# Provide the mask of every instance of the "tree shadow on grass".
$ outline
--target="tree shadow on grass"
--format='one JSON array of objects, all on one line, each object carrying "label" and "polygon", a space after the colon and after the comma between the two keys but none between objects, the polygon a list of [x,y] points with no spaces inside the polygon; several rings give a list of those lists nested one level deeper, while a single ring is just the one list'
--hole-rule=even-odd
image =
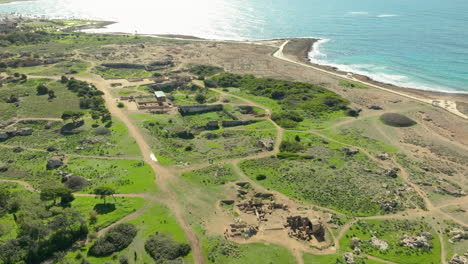
[{"label": "tree shadow on grass", "polygon": [[65,135],[63,136],[70,135],[79,134],[81,131],[77,129],[85,124],[83,120],[80,121],[75,123],[68,123],[62,126],[60,130],[60,134]]},{"label": "tree shadow on grass", "polygon": [[111,204],[107,203],[108,204],[96,204],[93,209],[99,214],[107,214],[112,212],[116,210],[116,208],[115,204]]}]

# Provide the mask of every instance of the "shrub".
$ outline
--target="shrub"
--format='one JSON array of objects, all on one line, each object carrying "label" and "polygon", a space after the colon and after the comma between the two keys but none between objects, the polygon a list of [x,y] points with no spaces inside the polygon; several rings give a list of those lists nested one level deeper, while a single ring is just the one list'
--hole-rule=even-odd
[{"label": "shrub", "polygon": [[87,184],[87,180],[85,178],[78,176],[72,175],[74,176],[70,176],[64,183],[64,186],[74,191],[79,191],[83,189],[86,185]]},{"label": "shrub", "polygon": [[47,87],[45,85],[41,84],[42,85],[39,85],[36,87],[37,95],[43,95],[48,94],[48,90],[49,91]]},{"label": "shrub", "polygon": [[97,128],[94,130],[94,134],[97,135],[110,135],[111,133],[111,132],[108,128],[100,127],[102,128]]},{"label": "shrub", "polygon": [[409,127],[414,125],[417,124],[415,121],[401,114],[395,113],[384,113],[380,118],[383,123],[390,126],[397,127]]},{"label": "shrub", "polygon": [[261,181],[266,179],[268,177],[266,175],[262,174],[256,176],[256,180]]},{"label": "shrub", "polygon": [[353,117],[358,117],[361,110],[360,109],[358,110],[350,108],[348,108],[345,112],[346,115]]},{"label": "shrub", "polygon": [[224,69],[223,68],[209,65],[196,65],[189,68],[189,72],[195,75],[202,76],[211,76],[224,71]]},{"label": "shrub", "polygon": [[294,153],[302,151],[304,148],[304,147],[300,142],[296,141],[292,141],[286,140],[287,141],[283,141],[280,146],[280,151]]},{"label": "shrub", "polygon": [[108,256],[115,252],[121,251],[129,246],[133,240],[137,233],[137,229],[134,225],[127,223],[123,224],[120,224],[112,228],[101,238],[96,241],[91,247],[89,251],[90,255],[99,257],[100,256]]},{"label": "shrub", "polygon": [[118,108],[124,108],[125,106],[123,102],[119,102],[117,105]]},{"label": "shrub", "polygon": [[191,249],[189,245],[185,243],[179,243],[174,240],[170,237],[164,234],[157,233],[154,235],[150,236],[148,240],[145,243],[145,249],[148,254],[158,263],[163,263],[168,260],[174,260],[180,257],[184,257],[184,256],[188,255]]},{"label": "shrub", "polygon": [[203,94],[199,93],[195,96],[195,100],[200,104],[202,104],[206,102],[206,96]]}]

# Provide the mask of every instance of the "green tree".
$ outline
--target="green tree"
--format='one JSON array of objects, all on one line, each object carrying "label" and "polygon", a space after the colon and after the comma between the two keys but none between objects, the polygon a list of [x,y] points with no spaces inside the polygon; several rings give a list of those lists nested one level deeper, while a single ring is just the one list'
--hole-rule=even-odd
[{"label": "green tree", "polygon": [[93,194],[97,195],[98,196],[102,199],[103,199],[105,205],[106,203],[106,198],[115,194],[115,190],[111,187],[106,186],[102,186],[94,189]]},{"label": "green tree", "polygon": [[55,205],[57,201],[57,199],[61,199],[61,204],[67,204],[73,201],[74,197],[71,190],[67,188],[63,187],[49,187],[51,188],[46,188],[41,191],[40,195],[40,199],[44,201],[53,201],[54,206]]},{"label": "green tree", "polygon": [[61,117],[64,121],[70,120],[71,119],[73,123],[74,124],[75,124],[77,120],[78,120],[84,116],[84,113],[79,111],[64,111]]},{"label": "green tree", "polygon": [[66,83],[70,80],[65,76],[62,76],[61,79],[61,83]]},{"label": "green tree", "polygon": [[206,96],[204,94],[200,93],[199,93],[195,96],[195,100],[200,104],[202,104],[206,102]]},{"label": "green tree", "polygon": [[47,87],[45,85],[41,84],[36,87],[37,95],[43,95],[48,94],[48,90],[49,91]]},{"label": "green tree", "polygon": [[57,96],[55,96],[55,92],[52,90],[48,90],[48,94],[49,98],[47,99],[51,100],[49,99],[53,99]]}]

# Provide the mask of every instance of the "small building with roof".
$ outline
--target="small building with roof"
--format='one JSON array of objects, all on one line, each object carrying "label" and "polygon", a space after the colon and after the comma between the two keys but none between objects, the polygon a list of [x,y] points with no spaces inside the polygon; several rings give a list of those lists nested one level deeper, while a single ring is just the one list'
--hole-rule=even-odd
[{"label": "small building with roof", "polygon": [[158,102],[165,102],[166,100],[166,96],[164,92],[162,91],[157,91],[155,92],[154,93],[156,98]]}]

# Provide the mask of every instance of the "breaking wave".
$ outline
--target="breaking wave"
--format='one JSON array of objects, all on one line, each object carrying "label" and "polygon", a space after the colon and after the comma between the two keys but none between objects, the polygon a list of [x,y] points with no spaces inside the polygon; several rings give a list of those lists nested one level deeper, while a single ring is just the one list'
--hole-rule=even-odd
[{"label": "breaking wave", "polygon": [[362,11],[351,11],[353,12],[348,12],[348,14],[353,15],[368,15],[368,12]]},{"label": "breaking wave", "polygon": [[394,14],[382,14],[380,15],[375,16],[379,18],[393,17],[397,17],[400,15]]}]

